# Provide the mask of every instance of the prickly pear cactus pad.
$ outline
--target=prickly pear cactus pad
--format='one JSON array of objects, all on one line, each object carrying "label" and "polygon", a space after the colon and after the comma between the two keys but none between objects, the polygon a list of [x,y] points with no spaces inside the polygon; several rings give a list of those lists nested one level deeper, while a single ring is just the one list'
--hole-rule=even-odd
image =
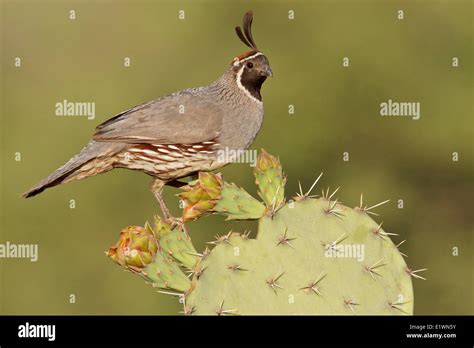
[{"label": "prickly pear cactus pad", "polygon": [[310,195],[320,176],[306,194],[301,191],[285,204],[285,185],[286,179],[278,159],[262,150],[255,169],[256,180],[263,204],[236,186],[225,182],[220,174],[201,173],[198,180],[190,183],[179,196],[184,202],[182,221],[194,220],[209,214],[224,214],[229,219],[259,219],[256,239],[249,238],[249,233],[228,232],[218,235],[202,253],[196,251],[183,224],[173,228],[157,217],[154,230],[147,224],[145,228],[130,227],[122,232],[119,242],[108,251],[109,257],[118,264],[142,276],[149,283],[163,292],[178,296],[184,304],[183,313],[207,315],[290,314],[356,315],[369,314],[395,315],[412,314],[414,302],[412,277],[423,279],[418,273],[426,269],[412,270],[408,268],[398,246],[390,239],[397,234],[387,232],[370,217],[376,215],[373,210],[387,201],[369,207],[364,206],[362,196],[358,207],[350,208],[338,202],[335,196],[337,190],[330,194],[328,190],[318,197]]},{"label": "prickly pear cactus pad", "polygon": [[294,203],[293,209],[286,205],[271,218],[265,217],[260,220],[257,240],[234,234],[217,242],[218,244],[199,265],[205,270],[195,282],[195,288],[187,297],[187,305],[193,307],[196,314],[215,314],[223,302],[223,309],[230,313],[251,314],[411,314],[413,309],[413,293],[410,275],[406,273],[406,265],[397,248],[372,219],[364,213],[337,204],[333,207],[340,210],[341,218],[326,211],[332,203],[324,199],[308,199]]}]

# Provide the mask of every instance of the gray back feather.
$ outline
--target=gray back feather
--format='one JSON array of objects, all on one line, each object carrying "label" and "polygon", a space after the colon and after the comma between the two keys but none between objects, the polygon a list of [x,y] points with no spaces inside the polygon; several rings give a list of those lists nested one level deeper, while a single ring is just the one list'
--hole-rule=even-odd
[{"label": "gray back feather", "polygon": [[221,133],[222,121],[224,111],[215,98],[216,94],[206,93],[209,88],[197,88],[183,91],[160,98],[154,101],[148,102],[124,112],[103,123],[97,127],[93,139],[97,141],[108,142],[137,143],[180,144],[196,143],[215,139]]}]

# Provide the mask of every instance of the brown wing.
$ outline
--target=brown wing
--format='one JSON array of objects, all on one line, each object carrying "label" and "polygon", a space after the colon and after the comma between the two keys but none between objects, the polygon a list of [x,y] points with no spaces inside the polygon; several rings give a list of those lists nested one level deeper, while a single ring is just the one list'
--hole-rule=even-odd
[{"label": "brown wing", "polygon": [[131,143],[185,144],[197,143],[214,139],[219,136],[222,125],[223,112],[222,108],[204,96],[192,93],[184,93],[167,96],[154,101],[148,102],[121,113],[97,126],[93,139],[97,141]]}]

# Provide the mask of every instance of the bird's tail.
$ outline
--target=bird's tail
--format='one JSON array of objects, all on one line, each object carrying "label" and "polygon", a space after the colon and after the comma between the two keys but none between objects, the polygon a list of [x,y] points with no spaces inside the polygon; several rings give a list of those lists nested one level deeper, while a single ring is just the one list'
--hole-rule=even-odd
[{"label": "bird's tail", "polygon": [[[112,164],[97,158],[101,156],[106,152],[104,148],[107,144],[91,141],[87,146],[83,148],[81,152],[72,158],[66,163],[23,194],[21,195],[25,198],[34,196],[42,192],[46,189],[60,184],[62,183],[80,179],[98,174],[108,170],[112,169]],[[101,161],[100,165],[96,166],[94,164],[95,161]]]}]

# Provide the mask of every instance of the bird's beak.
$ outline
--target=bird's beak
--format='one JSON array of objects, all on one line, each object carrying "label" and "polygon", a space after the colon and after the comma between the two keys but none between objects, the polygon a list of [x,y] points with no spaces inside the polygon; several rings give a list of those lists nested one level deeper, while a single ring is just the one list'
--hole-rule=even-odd
[{"label": "bird's beak", "polygon": [[265,71],[265,76],[268,76],[272,77],[273,75],[272,69],[269,67],[267,67]]},{"label": "bird's beak", "polygon": [[266,67],[259,69],[258,74],[263,77],[265,77],[265,78],[269,76],[272,77],[273,75],[272,69],[268,66],[269,67]]}]

